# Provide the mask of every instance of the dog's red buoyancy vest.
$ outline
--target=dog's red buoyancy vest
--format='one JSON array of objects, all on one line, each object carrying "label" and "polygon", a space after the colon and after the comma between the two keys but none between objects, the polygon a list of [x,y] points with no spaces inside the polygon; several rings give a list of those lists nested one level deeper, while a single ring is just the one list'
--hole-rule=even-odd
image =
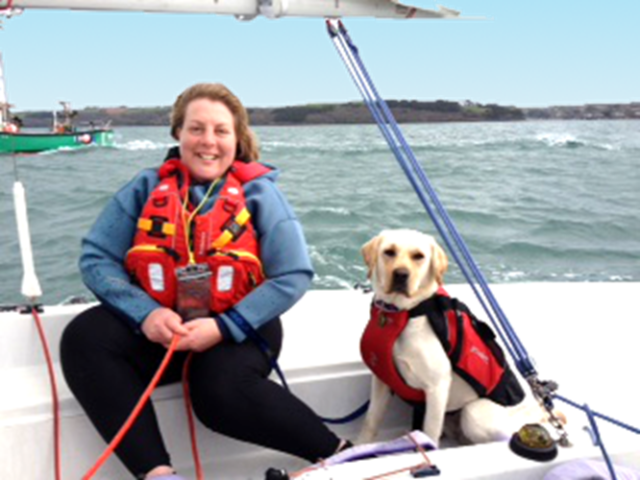
[{"label": "dog's red buoyancy vest", "polygon": [[426,315],[430,324],[443,346],[451,362],[453,370],[463,378],[480,396],[489,398],[502,405],[508,406],[520,403],[524,397],[524,392],[516,377],[506,361],[503,351],[496,341],[494,333],[486,323],[477,319],[462,302],[450,297],[441,287],[434,296],[410,310],[398,311],[391,311],[372,303],[370,319],[361,338],[361,355],[366,365],[402,399],[412,402],[425,402],[424,392],[408,385],[397,370],[393,358],[393,345],[412,317]]},{"label": "dog's red buoyancy vest", "polygon": [[142,210],[132,248],[127,252],[125,267],[146,292],[163,306],[174,308],[176,303],[177,287],[176,268],[192,263],[207,263],[211,272],[211,312],[222,312],[233,306],[264,280],[258,242],[246,205],[243,184],[270,171],[268,167],[256,162],[247,163],[235,161],[227,174],[225,182],[213,206],[208,212],[190,217],[195,207],[184,203],[189,191],[190,179],[184,164],[178,159],[166,160],[159,172],[160,182],[152,192]]}]

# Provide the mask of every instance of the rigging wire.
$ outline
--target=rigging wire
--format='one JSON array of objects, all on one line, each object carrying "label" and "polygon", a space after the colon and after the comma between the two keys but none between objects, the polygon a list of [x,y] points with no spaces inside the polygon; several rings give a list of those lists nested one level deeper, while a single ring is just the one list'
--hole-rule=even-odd
[{"label": "rigging wire", "polygon": [[[360,58],[358,49],[352,41],[341,21],[328,19],[326,23],[328,33],[353,79],[385,139],[445,243],[468,282],[513,359],[518,370],[528,382],[534,395],[541,403],[546,410],[551,424],[559,436],[559,443],[564,446],[570,445],[567,434],[561,421],[554,412],[552,400],[557,384],[551,381],[541,381],[527,352],[492,293],[484,277],[471,256],[469,251],[430,183],[424,171],[406,141],[385,101],[378,93]],[[481,288],[482,296],[476,287],[476,284]]]},{"label": "rigging wire", "polygon": [[[420,165],[403,136],[388,107],[375,88],[360,58],[358,50],[350,38],[343,24],[339,21],[327,20],[327,27],[332,40],[358,88],[384,137],[420,199],[445,243],[493,324],[508,350],[514,359],[519,370],[526,378],[537,373],[525,349],[498,304],[481,272],[473,260],[469,251],[439,199]],[[481,288],[485,299],[476,288],[476,284]],[[493,312],[486,304],[485,298],[493,310]]]},{"label": "rigging wire", "polygon": [[[640,430],[601,414],[591,411],[587,405],[579,405],[557,394],[557,383],[550,381],[541,381],[527,352],[492,293],[483,275],[473,260],[469,251],[443,206],[423,170],[403,136],[385,101],[379,95],[360,58],[358,50],[351,40],[342,22],[338,20],[326,20],[327,30],[336,48],[363,97],[381,132],[420,199],[442,238],[514,360],[517,368],[528,382],[534,395],[547,410],[550,420],[560,437],[558,442],[565,447],[570,444],[562,423],[553,410],[552,398],[557,398],[585,412],[592,426],[597,444],[600,448],[612,478],[616,479],[615,471],[599,434],[595,420],[596,416],[639,434]],[[482,291],[482,296],[476,287],[476,282]],[[490,310],[484,301],[483,296],[489,304]]]}]

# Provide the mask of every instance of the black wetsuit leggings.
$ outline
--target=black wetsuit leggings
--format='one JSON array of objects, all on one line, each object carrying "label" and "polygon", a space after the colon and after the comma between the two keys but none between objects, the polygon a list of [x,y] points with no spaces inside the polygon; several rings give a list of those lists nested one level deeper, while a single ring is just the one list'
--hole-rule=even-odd
[{"label": "black wetsuit leggings", "polygon": [[[240,343],[226,341],[204,352],[194,354],[189,375],[189,382],[194,412],[199,420],[210,429],[228,436],[288,453],[312,461],[330,456],[338,448],[339,440],[309,407],[278,384],[268,379],[271,367],[264,353],[251,341]],[[161,363],[166,351],[161,345],[151,342],[142,334],[134,332],[129,325],[102,306],[96,306],[82,313],[69,324],[63,334],[60,351],[63,370],[68,385],[105,441],[111,440],[129,415]],[[131,473],[137,477],[160,465],[171,465],[152,405],[150,402],[115,452]],[[278,354],[282,343],[281,320],[276,319],[264,325],[259,332]],[[186,352],[176,352],[160,384],[179,382]]]}]

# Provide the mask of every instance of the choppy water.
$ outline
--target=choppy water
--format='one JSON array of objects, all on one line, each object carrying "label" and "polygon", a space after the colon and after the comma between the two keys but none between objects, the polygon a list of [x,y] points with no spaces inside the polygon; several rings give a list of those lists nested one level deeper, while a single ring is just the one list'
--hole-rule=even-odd
[{"label": "choppy water", "polygon": [[[640,121],[546,122],[402,125],[403,132],[480,267],[490,282],[563,281],[640,281]],[[255,128],[262,142],[263,159],[282,168],[280,183],[303,223],[317,273],[314,288],[350,288],[365,277],[359,251],[362,244],[383,228],[408,227],[436,231],[376,126],[339,126],[271,127]],[[164,127],[120,128],[116,132],[116,148],[57,152],[16,158],[19,176],[26,188],[37,273],[43,289],[45,303],[57,303],[72,295],[87,295],[76,269],[80,240],[109,197],[141,168],[158,165],[172,141]],[[22,275],[11,191],[14,179],[13,156],[1,156],[0,161],[0,303],[21,303],[20,286]],[[454,265],[446,281],[464,281]]]}]

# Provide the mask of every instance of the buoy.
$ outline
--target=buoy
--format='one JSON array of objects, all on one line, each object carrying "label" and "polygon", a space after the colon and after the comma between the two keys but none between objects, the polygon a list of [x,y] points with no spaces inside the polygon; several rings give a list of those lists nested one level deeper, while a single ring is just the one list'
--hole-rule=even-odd
[{"label": "buoy", "polygon": [[92,142],[92,138],[90,134],[83,134],[78,137],[79,142],[85,144],[89,144]]}]

